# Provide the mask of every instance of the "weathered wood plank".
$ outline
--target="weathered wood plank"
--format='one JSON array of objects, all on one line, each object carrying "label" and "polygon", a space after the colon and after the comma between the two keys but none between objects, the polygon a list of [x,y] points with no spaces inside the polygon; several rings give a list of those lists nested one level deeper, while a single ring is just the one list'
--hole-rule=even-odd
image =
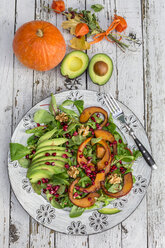
[{"label": "weathered wood plank", "polygon": [[164,25],[165,17],[164,13],[165,7],[165,3],[163,0],[159,1],[153,1],[144,0],[142,3],[143,23],[144,45],[144,60],[145,92],[146,123],[147,130],[150,140],[154,157],[158,166],[158,170],[153,172],[151,183],[147,195],[148,217],[148,248],[163,248],[165,245],[165,213],[164,209],[165,201],[165,195],[164,191],[165,185],[165,171],[163,167],[165,163],[163,146],[165,146],[165,119],[164,115],[165,111],[165,85],[164,81],[165,77],[165,73],[164,69],[165,65],[165,45],[164,47],[165,39]]},{"label": "weathered wood plank", "polygon": [[1,161],[0,172],[1,176],[0,185],[1,189],[0,206],[0,247],[7,248],[9,245],[9,222],[10,200],[10,186],[8,178],[7,169],[7,153],[9,145],[11,133],[12,117],[12,100],[13,78],[13,67],[12,44],[12,40],[14,32],[15,5],[14,1],[11,2],[9,10],[9,5],[7,1],[3,0],[0,3],[0,22],[1,32],[0,45],[1,57],[0,76],[1,80],[0,87],[0,99],[1,103],[0,114],[1,117],[0,122],[0,128],[1,132],[0,139]]},{"label": "weathered wood plank", "polygon": [[[53,68],[53,70],[46,72],[40,72],[34,71],[33,91],[32,100],[34,105],[38,102],[50,95],[50,93],[55,91],[55,78],[56,80],[55,72],[56,72]],[[31,248],[46,247],[53,248],[54,246],[54,232],[49,229],[38,223],[33,219],[31,217],[30,226],[30,246]],[[36,0],[36,3],[35,16],[37,20],[41,20],[50,21],[54,22],[55,18],[54,15],[50,14],[47,10],[42,7],[44,6],[49,7],[49,3],[53,2],[51,1],[44,1]]]},{"label": "weathered wood plank", "polygon": [[[14,75],[13,94],[13,132],[18,123],[24,115],[32,106],[32,91],[33,75],[33,71],[21,65],[19,61],[14,56],[14,70],[13,77]],[[11,214],[10,219],[11,217],[10,230],[10,248],[21,247],[29,247],[29,216],[20,205],[12,191],[11,196]],[[16,8],[15,27],[16,31],[23,23],[33,20],[34,16],[34,2],[35,1],[31,0],[26,3],[21,2],[23,1],[18,0],[16,3]]]},{"label": "weathered wood plank", "polygon": [[[116,52],[116,46],[110,43],[109,43],[105,40],[104,40],[99,43],[97,43],[91,47],[91,48],[88,52],[88,54],[91,58],[94,54],[99,53],[104,53],[110,56],[113,62],[113,73],[111,78],[108,83],[103,86],[99,86],[95,84],[93,84],[88,75],[88,89],[90,90],[94,90],[102,92],[106,92],[110,91],[116,98],[117,96],[117,73]],[[121,246],[121,225],[119,225],[103,233],[95,235],[90,235],[89,238],[89,247],[91,248],[95,247],[106,248],[112,247],[110,248],[120,248]],[[114,14],[115,5],[115,1],[113,0],[106,1],[102,0],[96,2],[99,3],[103,5],[104,9],[99,13],[98,14],[99,22],[101,27],[106,30],[112,22],[112,18]],[[87,8],[90,9],[90,6],[96,3],[93,1],[88,1],[87,4]]]},{"label": "weathered wood plank", "polygon": [[[130,107],[141,121],[143,124],[144,120],[143,81],[143,75],[142,46],[140,46],[138,50],[134,52],[129,51],[125,54],[118,49],[117,52],[118,87],[119,94],[118,99]],[[122,247],[147,247],[147,224],[146,199],[144,199],[140,206],[137,209],[129,218],[122,223]],[[126,32],[126,34],[132,33],[137,35],[135,36],[141,40],[142,40],[141,13],[141,8],[140,1],[133,1],[129,2],[125,0],[116,1],[116,6],[117,14],[125,17],[128,25]]]}]

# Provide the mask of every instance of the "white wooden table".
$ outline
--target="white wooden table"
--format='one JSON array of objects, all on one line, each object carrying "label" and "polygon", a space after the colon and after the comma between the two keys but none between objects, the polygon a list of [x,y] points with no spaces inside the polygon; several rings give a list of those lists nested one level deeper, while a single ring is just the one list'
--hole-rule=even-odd
[{"label": "white wooden table", "polygon": [[36,103],[53,93],[65,90],[67,90],[60,72],[59,67],[47,72],[39,72],[33,71],[22,66],[13,55],[12,48],[12,42],[15,32],[23,23],[36,19],[41,19],[49,21],[56,25],[63,33],[67,44],[69,44],[70,35],[61,28],[63,17],[52,12],[48,13],[42,10],[42,4],[47,6],[51,4],[51,0],[12,0],[8,1],[4,0],[0,0],[0,152],[1,156],[0,175],[0,248],[33,248],[53,247],[60,248],[92,248],[96,247],[113,248],[165,248],[165,170],[163,167],[165,164],[164,154],[165,138],[165,69],[165,0],[130,0],[96,0],[72,0],[67,3],[68,7],[73,7],[88,8],[95,3],[100,3],[104,5],[104,10],[98,14],[102,26],[106,29],[115,11],[126,18],[128,25],[127,33],[132,32],[143,41],[143,44],[136,53],[129,52],[125,54],[123,53],[113,45],[104,41],[98,44],[94,45],[88,53],[90,57],[95,53],[102,52],[109,54],[113,60],[114,65],[114,69],[112,77],[109,83],[101,87],[97,86],[90,81],[89,77],[85,75],[81,76],[80,85],[76,85],[80,89],[87,89],[101,91],[111,91],[113,95],[132,109],[144,125],[151,143],[153,153],[159,169],[153,172],[151,183],[146,196],[135,212],[126,220],[121,224],[108,231],[101,234],[79,237],[75,237],[57,233],[48,229],[34,221],[22,208],[15,198],[10,186],[7,171],[7,154],[10,138],[16,126],[26,112]]}]

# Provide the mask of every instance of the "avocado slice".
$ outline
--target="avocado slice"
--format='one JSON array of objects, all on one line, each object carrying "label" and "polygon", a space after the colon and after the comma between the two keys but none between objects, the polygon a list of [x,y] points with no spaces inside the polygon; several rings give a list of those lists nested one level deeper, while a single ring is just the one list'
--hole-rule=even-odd
[{"label": "avocado slice", "polygon": [[114,214],[119,212],[122,211],[117,208],[103,208],[97,211],[100,213],[105,214]]},{"label": "avocado slice", "polygon": [[34,171],[33,175],[27,176],[29,179],[31,183],[37,183],[40,179],[45,178],[51,179],[50,178],[52,177],[52,173],[49,171],[44,170],[40,170],[35,172]]},{"label": "avocado slice", "polygon": [[36,154],[35,152],[34,156],[41,152],[45,152],[46,154],[47,150],[51,150],[53,153],[53,151],[56,152],[57,150],[61,151],[65,151],[66,149],[66,147],[54,146],[43,146],[45,147],[37,148],[36,150]]},{"label": "avocado slice", "polygon": [[106,83],[107,83],[111,76],[113,71],[113,64],[111,58],[107,55],[103,53],[100,53],[93,56],[90,62],[88,72],[89,70],[89,75],[94,84],[103,85]]},{"label": "avocado slice", "polygon": [[62,62],[61,67],[61,73],[62,75],[71,79],[75,78],[81,75],[87,69],[89,61],[89,58],[87,54],[81,51],[73,51],[66,55]]},{"label": "avocado slice", "polygon": [[54,139],[46,140],[42,142],[38,145],[37,149],[42,147],[49,146],[56,146],[61,145],[67,142],[69,140],[65,138],[56,138]]},{"label": "avocado slice", "polygon": [[[56,150],[55,151],[51,150],[46,150],[48,151],[45,151],[35,154],[32,160],[32,162],[37,161],[37,159],[45,157],[48,158],[54,153],[57,153],[55,154],[57,155],[52,157],[56,158],[56,156],[63,156],[61,155],[65,154],[69,157],[73,156],[68,152],[64,151],[60,151]],[[49,156],[45,156],[46,153],[48,153],[51,155]]]},{"label": "avocado slice", "polygon": [[[29,179],[33,177],[33,173],[35,175],[37,171],[38,173],[43,171],[46,172],[47,172],[47,171],[51,173],[51,178],[53,175],[54,174],[58,174],[64,172],[65,169],[62,167],[55,165],[57,166],[50,166],[43,164],[41,166],[41,164],[33,168],[30,168],[27,172],[27,176]],[[46,178],[46,175],[48,174],[46,174],[41,178],[45,177],[43,178]]]},{"label": "avocado slice", "polygon": [[68,163],[68,159],[64,158],[60,156],[44,156],[46,157],[41,157],[32,162],[31,166],[33,166],[33,165],[41,162],[45,163],[46,162],[50,162],[50,163],[54,162],[58,160],[63,162]]},{"label": "avocado slice", "polygon": [[45,166],[47,167],[45,168],[50,167],[55,167],[56,166],[59,167],[64,168],[65,162],[60,161],[56,160],[58,161],[55,161],[55,166],[54,166],[49,165],[45,165],[45,163],[41,162],[38,163],[33,165],[30,167],[29,168],[27,174],[29,174],[32,170],[37,169],[41,169],[46,167]]}]

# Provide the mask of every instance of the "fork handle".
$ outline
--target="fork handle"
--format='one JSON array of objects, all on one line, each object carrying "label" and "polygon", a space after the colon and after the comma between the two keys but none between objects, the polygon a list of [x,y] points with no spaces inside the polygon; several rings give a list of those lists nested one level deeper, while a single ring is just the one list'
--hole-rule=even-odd
[{"label": "fork handle", "polygon": [[157,169],[157,166],[154,160],[151,155],[144,146],[134,134],[133,137],[133,138],[135,142],[143,156],[145,160],[152,169]]}]

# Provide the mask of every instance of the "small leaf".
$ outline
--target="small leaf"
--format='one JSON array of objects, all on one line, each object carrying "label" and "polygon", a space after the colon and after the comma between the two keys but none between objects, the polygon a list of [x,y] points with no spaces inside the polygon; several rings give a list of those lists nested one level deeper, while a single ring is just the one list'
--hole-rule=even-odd
[{"label": "small leaf", "polygon": [[53,198],[51,201],[51,205],[55,208],[60,209],[62,208],[60,204]]},{"label": "small leaf", "polygon": [[54,129],[48,132],[47,132],[41,136],[38,142],[38,143],[42,142],[51,138],[57,130],[56,126]]},{"label": "small leaf", "polygon": [[74,104],[79,112],[81,114],[84,108],[84,101],[82,100],[76,100],[74,103]]},{"label": "small leaf", "polygon": [[30,160],[29,160],[25,158],[22,158],[18,160],[18,161],[21,166],[21,167],[26,168],[28,168],[30,164]]},{"label": "small leaf", "polygon": [[57,111],[57,106],[55,97],[51,92],[51,99],[49,107],[49,111],[55,116]]},{"label": "small leaf", "polygon": [[73,49],[80,50],[86,50],[90,49],[90,44],[86,41],[85,40],[85,36],[80,37],[82,38],[77,38],[75,37],[70,40],[71,45],[69,46],[72,47]]},{"label": "small leaf", "polygon": [[96,5],[92,5],[91,7],[95,12],[99,12],[105,7],[103,5],[99,4],[94,4]]},{"label": "small leaf", "polygon": [[33,189],[35,192],[36,193],[39,195],[41,195],[41,186],[39,184],[35,184],[33,183],[31,184]]},{"label": "small leaf", "polygon": [[75,111],[68,109],[64,108],[61,104],[59,107],[60,110],[68,114],[69,115],[76,117],[78,117],[77,113]]},{"label": "small leaf", "polygon": [[78,207],[74,205],[71,210],[69,215],[71,219],[72,218],[73,218],[81,216],[85,209],[83,208]]},{"label": "small leaf", "polygon": [[54,120],[54,117],[47,111],[43,109],[41,109],[37,111],[36,112],[34,115],[34,120],[35,122],[40,124],[44,123],[48,123]]},{"label": "small leaf", "polygon": [[63,106],[68,106],[73,104],[75,102],[71,100],[66,100],[60,105]]},{"label": "small leaf", "polygon": [[10,143],[10,148],[11,160],[14,161],[12,160],[17,160],[21,158],[22,158],[28,154],[30,154],[30,150],[26,147],[20,144],[16,143]]},{"label": "small leaf", "polygon": [[102,140],[102,137],[98,137],[100,138],[92,138],[91,141],[92,145],[96,144],[97,143],[101,140]]}]

